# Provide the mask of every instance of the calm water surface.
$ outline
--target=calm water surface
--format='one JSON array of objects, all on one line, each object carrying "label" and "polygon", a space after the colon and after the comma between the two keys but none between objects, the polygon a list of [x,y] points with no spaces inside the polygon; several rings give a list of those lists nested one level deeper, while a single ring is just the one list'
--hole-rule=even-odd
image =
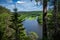
[{"label": "calm water surface", "polygon": [[27,19],[23,22],[23,24],[26,29],[27,33],[32,32],[36,32],[39,36],[39,38],[42,38],[42,25],[39,25],[36,19],[35,20],[31,20]]}]

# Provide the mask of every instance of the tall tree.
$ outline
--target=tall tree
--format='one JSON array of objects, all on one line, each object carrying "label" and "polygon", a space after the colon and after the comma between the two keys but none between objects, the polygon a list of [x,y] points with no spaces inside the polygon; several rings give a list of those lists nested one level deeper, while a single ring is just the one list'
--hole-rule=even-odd
[{"label": "tall tree", "polygon": [[58,7],[57,0],[54,0],[53,5],[54,5],[53,14],[53,19],[55,30],[56,33],[57,29],[57,25],[58,27],[57,21],[57,17],[58,11],[57,7],[58,9],[57,5]]},{"label": "tall tree", "polygon": [[18,29],[19,27],[18,28],[17,24],[18,19],[17,8],[14,9],[15,13],[14,15],[15,21],[14,20],[15,28],[15,32],[16,30],[15,36],[15,40],[19,40],[19,35],[18,37],[19,33]]},{"label": "tall tree", "polygon": [[43,0],[43,40],[47,40],[47,0]]},{"label": "tall tree", "polygon": [[22,15],[22,18],[20,14],[18,15],[17,11],[17,7],[16,9],[15,7],[13,15],[11,16],[12,20],[9,20],[13,23],[8,27],[10,27],[15,30],[15,40],[25,40],[26,38],[25,28],[24,28],[22,23],[24,20],[23,21],[24,17]]},{"label": "tall tree", "polygon": [[60,34],[59,25],[58,26],[59,22],[57,21],[60,21],[56,18],[58,17],[59,19],[59,14],[58,16],[59,12],[59,7],[60,9],[59,4],[60,1],[58,0],[54,0],[54,11],[53,15],[54,19],[54,26],[55,28],[53,36],[53,40],[60,40],[59,36],[60,38]]},{"label": "tall tree", "polygon": [[42,1],[43,1],[43,40],[47,40],[47,1],[49,0],[39,0],[35,0],[36,2],[41,1],[42,4]]}]

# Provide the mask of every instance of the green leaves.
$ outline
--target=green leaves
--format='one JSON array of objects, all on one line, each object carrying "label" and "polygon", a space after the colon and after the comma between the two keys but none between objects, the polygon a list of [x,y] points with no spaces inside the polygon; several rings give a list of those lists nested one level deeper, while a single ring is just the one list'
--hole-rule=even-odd
[{"label": "green leaves", "polygon": [[[6,30],[6,29],[9,24],[8,18],[9,20],[10,16],[9,18],[10,14],[6,13],[1,13],[0,16],[0,31],[1,33],[0,34],[2,35],[0,39],[2,39],[4,37],[2,36],[6,34],[4,34]],[[7,24],[7,22],[8,22],[8,23]],[[4,39],[5,39],[6,38],[4,38]]]}]

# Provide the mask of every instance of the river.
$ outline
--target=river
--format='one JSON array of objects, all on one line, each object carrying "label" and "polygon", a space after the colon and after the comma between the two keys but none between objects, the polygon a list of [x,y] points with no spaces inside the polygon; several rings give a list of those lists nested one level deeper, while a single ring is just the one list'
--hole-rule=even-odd
[{"label": "river", "polygon": [[42,25],[39,25],[37,21],[37,19],[33,20],[26,19],[23,23],[23,25],[26,29],[26,31],[27,33],[32,32],[36,32],[38,34],[39,38],[42,38]]}]

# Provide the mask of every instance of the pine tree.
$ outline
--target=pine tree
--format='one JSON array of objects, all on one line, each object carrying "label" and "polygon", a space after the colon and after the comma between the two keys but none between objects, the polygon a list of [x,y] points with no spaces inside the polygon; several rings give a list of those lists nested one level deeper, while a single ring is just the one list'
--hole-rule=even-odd
[{"label": "pine tree", "polygon": [[12,28],[15,30],[15,40],[25,40],[26,35],[25,30],[25,28],[23,26],[22,22],[23,22],[22,18],[18,17],[17,8],[15,8],[14,11],[15,11],[11,17],[12,20],[9,20],[12,22],[10,26]]}]

